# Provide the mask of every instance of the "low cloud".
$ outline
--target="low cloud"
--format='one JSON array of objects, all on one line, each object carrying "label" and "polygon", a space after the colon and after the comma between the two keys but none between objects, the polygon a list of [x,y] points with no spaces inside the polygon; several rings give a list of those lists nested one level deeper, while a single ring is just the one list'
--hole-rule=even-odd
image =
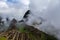
[{"label": "low cloud", "polygon": [[[30,4],[29,7],[31,11],[31,14],[35,15],[37,17],[41,17],[46,20],[46,21],[41,24],[43,25],[39,25],[35,27],[37,28],[38,28],[38,29],[48,33],[55,34],[55,36],[57,36],[59,40],[60,40],[60,0],[30,0]],[[30,16],[33,18],[35,16]],[[38,21],[37,19],[35,22]],[[31,18],[30,20],[32,20]],[[34,18],[34,20],[35,20],[35,19]],[[31,23],[32,25],[32,22]]]},{"label": "low cloud", "polygon": [[[11,16],[15,18],[23,19],[22,18],[24,14],[28,9],[28,5],[25,4],[18,0],[15,1],[11,0],[0,0],[0,14],[2,15],[6,14],[4,15],[10,15],[8,17],[12,18],[11,17]],[[19,18],[19,17],[20,17],[21,18]]]}]

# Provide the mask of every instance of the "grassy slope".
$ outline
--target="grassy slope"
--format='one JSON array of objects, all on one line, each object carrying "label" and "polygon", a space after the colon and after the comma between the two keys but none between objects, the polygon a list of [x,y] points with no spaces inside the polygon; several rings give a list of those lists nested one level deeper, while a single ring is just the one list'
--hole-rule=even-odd
[{"label": "grassy slope", "polygon": [[0,40],[8,40],[6,38],[2,36],[1,38],[0,36]]},{"label": "grassy slope", "polygon": [[[31,39],[32,40],[57,40],[54,36],[50,35],[47,34],[43,32],[38,30],[39,29],[36,29],[33,27],[30,28],[32,29],[28,28],[30,26],[26,27],[20,27],[19,31],[24,33],[27,32],[28,33],[27,36],[28,34]],[[33,29],[35,30],[32,30]],[[36,33],[37,32],[39,33]]]},{"label": "grassy slope", "polygon": [[[31,40],[58,40],[53,36],[49,35],[41,31],[40,31],[37,29],[33,27],[28,26],[26,27],[20,27],[18,31],[20,31],[18,32],[25,34],[23,33],[27,33],[27,35],[30,39]],[[8,40],[4,37],[0,37],[0,40]]]}]

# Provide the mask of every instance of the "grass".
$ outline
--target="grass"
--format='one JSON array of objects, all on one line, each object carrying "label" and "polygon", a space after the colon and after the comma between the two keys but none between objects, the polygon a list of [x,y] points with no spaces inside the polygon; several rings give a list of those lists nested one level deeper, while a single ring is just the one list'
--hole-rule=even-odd
[{"label": "grass", "polygon": [[1,38],[0,36],[0,40],[8,40],[6,38],[2,36]]},{"label": "grass", "polygon": [[19,30],[21,33],[27,32],[29,30],[25,30],[25,28],[24,27],[20,27]]},{"label": "grass", "polygon": [[[33,32],[30,31],[31,29],[26,28],[22,26],[17,30],[21,33],[27,33],[28,37],[29,35],[30,40],[56,40],[58,39],[53,36],[45,33],[41,31],[38,32],[41,34],[35,34],[37,33],[33,31]],[[0,40],[8,40],[6,38],[2,36],[1,38],[0,36]]]},{"label": "grass", "polygon": [[[30,33],[26,35],[29,35],[30,38],[31,40],[57,40],[57,38],[54,37],[54,36],[47,34],[41,31],[41,34],[40,35],[36,35],[35,33],[28,30],[28,29],[26,29],[24,27],[21,27],[19,29],[20,32],[25,33],[26,32]],[[40,36],[41,35],[41,36]]]}]

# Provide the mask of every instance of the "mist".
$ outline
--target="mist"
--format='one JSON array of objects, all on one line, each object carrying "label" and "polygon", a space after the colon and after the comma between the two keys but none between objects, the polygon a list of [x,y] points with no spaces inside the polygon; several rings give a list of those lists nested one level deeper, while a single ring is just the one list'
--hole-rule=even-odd
[{"label": "mist", "polygon": [[[58,40],[60,40],[60,18],[59,18],[60,17],[60,11],[59,11],[60,10],[60,0],[30,0],[30,4],[29,5],[27,4],[26,6],[25,4],[21,4],[22,6],[20,6],[20,3],[18,3],[18,7],[17,4],[15,6],[14,3],[12,3],[13,5],[11,5],[11,2],[7,2],[6,5],[8,5],[8,8],[5,7],[5,6],[4,6],[5,4],[3,5],[3,7],[0,8],[1,9],[2,9],[0,13],[0,16],[2,16],[4,18],[3,20],[5,21],[5,25],[2,26],[3,27],[3,29],[1,29],[3,31],[3,30],[7,30],[9,26],[10,22],[7,22],[5,21],[6,17],[9,17],[11,21],[13,18],[16,18],[17,20],[19,20],[19,21],[23,19],[25,19],[23,17],[25,13],[29,8],[30,12],[29,13],[31,13],[28,15],[28,18],[26,18],[26,20],[28,19],[29,20],[24,22],[24,23],[26,23],[26,24],[34,27],[48,34],[53,35],[58,38]],[[19,22],[18,25],[20,25]],[[5,2],[2,2],[5,3]],[[21,2],[24,3],[24,2]],[[28,6],[30,6],[28,7]],[[20,7],[22,7],[20,8]],[[17,11],[17,10],[19,10]],[[5,13],[7,13],[5,14]],[[14,5],[14,6],[13,6]],[[28,6],[27,5],[28,5]],[[4,9],[5,8],[5,9]],[[8,23],[9,23],[9,24]],[[6,27],[5,27],[6,26]]]},{"label": "mist", "polygon": [[[60,17],[59,19],[60,15],[60,0],[30,0],[30,5],[29,6],[30,10],[30,14],[28,18],[28,21],[26,22],[27,24],[35,27],[42,31],[44,31],[44,32],[55,36],[60,40]],[[44,20],[44,21],[41,20],[41,18]],[[34,26],[33,23],[36,23]],[[42,21],[42,24],[39,23],[41,23]]]}]

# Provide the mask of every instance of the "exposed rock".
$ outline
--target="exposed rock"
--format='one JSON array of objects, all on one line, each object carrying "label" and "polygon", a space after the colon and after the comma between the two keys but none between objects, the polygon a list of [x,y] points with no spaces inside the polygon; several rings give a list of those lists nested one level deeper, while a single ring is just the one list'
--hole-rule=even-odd
[{"label": "exposed rock", "polygon": [[14,19],[11,21],[9,28],[10,27],[9,29],[16,29],[16,25],[17,21],[18,20]]}]

